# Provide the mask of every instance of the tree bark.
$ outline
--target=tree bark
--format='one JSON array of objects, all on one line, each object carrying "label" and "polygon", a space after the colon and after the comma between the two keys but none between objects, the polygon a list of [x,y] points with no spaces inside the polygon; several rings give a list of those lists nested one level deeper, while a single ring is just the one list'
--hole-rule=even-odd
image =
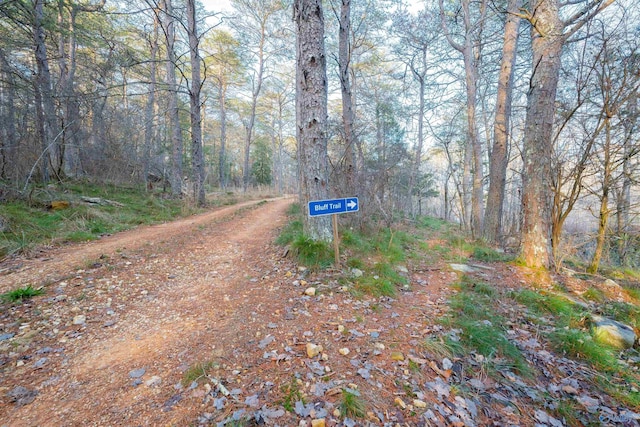
[{"label": "tree bark", "polygon": [[516,60],[519,29],[521,20],[518,15],[524,0],[509,0],[505,25],[501,64],[498,82],[496,110],[493,128],[493,135],[494,139],[490,157],[489,186],[487,197],[487,208],[485,212],[485,238],[490,242],[495,243],[499,241],[502,230],[502,221],[506,181],[506,173],[508,164],[510,119],[513,87],[514,67]]},{"label": "tree bark", "polygon": [[561,63],[561,52],[564,41],[563,31],[564,26],[559,17],[557,0],[534,0],[531,6],[533,11],[531,32],[533,56],[533,67],[528,96],[523,153],[524,166],[522,203],[523,221],[521,255],[527,266],[538,268],[549,268],[553,263],[551,245],[551,208],[550,191],[552,154],[554,150],[552,134],[555,112],[555,102]]},{"label": "tree bark", "polygon": [[3,82],[7,82],[0,87],[0,123],[1,127],[0,138],[2,138],[2,142],[0,142],[1,158],[2,162],[0,176],[3,179],[7,179],[13,183],[17,177],[16,158],[16,150],[18,141],[16,124],[15,99],[15,81],[11,67],[4,52],[0,47],[0,70],[4,76]]},{"label": "tree bark", "polygon": [[345,151],[344,155],[345,171],[345,184],[344,189],[349,196],[357,194],[356,181],[355,148],[357,144],[357,137],[354,130],[355,115],[353,109],[353,102],[352,91],[350,81],[350,68],[351,50],[349,38],[351,34],[351,22],[350,18],[351,10],[351,0],[341,0],[341,5],[339,23],[339,46],[338,59],[340,83],[341,87],[342,117],[345,139]]},{"label": "tree bark", "polygon": [[37,71],[35,82],[35,98],[38,122],[37,126],[42,148],[41,169],[42,179],[45,183],[49,181],[50,177],[50,165],[59,165],[55,150],[53,150],[57,135],[57,127],[54,102],[52,92],[52,87],[50,71],[45,40],[45,33],[43,25],[44,13],[44,0],[34,0],[34,26],[33,30]]},{"label": "tree bark", "polygon": [[465,70],[465,82],[467,101],[466,109],[467,117],[467,141],[468,147],[465,151],[465,175],[463,179],[464,205],[465,213],[471,211],[469,226],[473,237],[479,237],[483,235],[484,206],[482,145],[479,139],[476,114],[477,102],[477,86],[479,78],[478,68],[481,55],[481,45],[480,41],[486,13],[486,0],[482,0],[479,4],[479,16],[476,22],[472,22],[470,6],[470,0],[460,0],[463,12],[464,30],[464,40],[463,44],[456,42],[451,35],[445,22],[443,0],[439,0],[441,19],[446,38],[451,46],[462,54]]},{"label": "tree bark", "polygon": [[[561,51],[566,40],[597,14],[615,1],[613,0],[599,0],[591,2],[565,21],[560,20],[560,4],[558,0],[532,0],[528,17],[531,26],[532,50],[533,51],[532,74],[528,96],[523,147],[523,159],[524,163],[522,205],[523,219],[521,257],[527,266],[535,268],[548,268],[553,266],[551,226],[551,188],[552,176],[551,165],[554,149],[552,133],[555,115],[555,103],[561,63]],[[568,25],[573,26],[565,31]]]},{"label": "tree bark", "polygon": [[[327,121],[327,89],[326,60],[324,44],[324,19],[321,0],[294,0],[294,19],[296,23],[297,40],[296,47],[296,114],[301,203],[305,205],[310,201],[326,199],[329,195],[327,145],[326,125]],[[304,215],[304,232],[313,240],[332,241],[332,230],[329,216],[311,217]]]},{"label": "tree bark", "polygon": [[158,15],[154,13],[153,32],[149,41],[150,47],[150,56],[149,73],[150,79],[147,100],[145,108],[145,127],[143,153],[143,180],[145,185],[145,189],[149,190],[149,179],[151,164],[151,155],[154,131],[155,118],[154,120],[157,74],[157,65],[156,63],[159,49],[158,42],[159,30]]},{"label": "tree bark", "polygon": [[175,24],[173,14],[172,0],[163,0],[163,17],[162,22],[166,40],[167,57],[166,68],[166,79],[168,91],[168,112],[170,119],[171,145],[171,192],[174,197],[179,197],[182,193],[183,146],[181,125],[180,123],[176,75],[176,55],[174,46],[175,42]]},{"label": "tree bark", "polygon": [[594,275],[598,271],[604,249],[610,210],[608,206],[612,180],[611,144],[611,127],[610,116],[605,116],[605,140],[603,152],[604,157],[603,161],[602,192],[600,196],[600,206],[598,220],[598,230],[596,240],[596,245],[593,256],[587,271],[587,272]]},{"label": "tree bark", "polygon": [[201,71],[201,60],[199,52],[199,40],[196,17],[195,4],[195,0],[187,0],[186,4],[187,8],[188,33],[191,68],[191,85],[189,93],[190,99],[191,141],[192,169],[192,181],[194,185],[194,198],[197,202],[197,206],[205,206],[204,172],[204,161],[202,141],[202,121],[200,95],[202,86]]}]

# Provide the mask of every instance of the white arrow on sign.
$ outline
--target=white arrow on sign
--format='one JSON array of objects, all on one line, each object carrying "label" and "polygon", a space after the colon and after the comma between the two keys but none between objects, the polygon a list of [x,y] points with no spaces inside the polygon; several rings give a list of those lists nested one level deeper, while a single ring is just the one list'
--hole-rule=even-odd
[{"label": "white arrow on sign", "polygon": [[356,207],[357,205],[353,200],[349,200],[347,204],[347,207],[350,209],[352,209]]}]

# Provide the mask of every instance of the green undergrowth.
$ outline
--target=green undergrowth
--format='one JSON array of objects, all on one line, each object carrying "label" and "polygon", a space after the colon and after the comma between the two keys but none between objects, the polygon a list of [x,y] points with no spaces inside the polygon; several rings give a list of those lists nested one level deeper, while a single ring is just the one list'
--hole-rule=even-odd
[{"label": "green undergrowth", "polygon": [[[515,301],[525,306],[530,316],[528,320],[554,326],[544,335],[556,353],[585,362],[597,371],[597,375],[593,378],[594,384],[619,402],[636,409],[640,408],[640,377],[619,360],[620,351],[594,340],[589,329],[590,312],[562,295],[527,289],[523,289],[509,294]],[[599,301],[605,296],[593,291],[591,297],[598,300],[598,310],[600,314],[628,324],[637,329],[640,322],[640,310],[637,306],[623,302]]]},{"label": "green undergrowth", "polygon": [[[352,230],[346,228],[341,230],[340,243],[340,252],[346,260],[345,266],[352,271],[359,270],[359,274],[347,278],[348,274],[343,281],[355,295],[365,294],[377,296],[395,296],[398,287],[407,286],[408,282],[406,272],[402,273],[400,267],[411,251],[416,241],[414,237],[403,231],[385,228],[362,232]],[[316,270],[322,269],[330,266],[334,263],[334,249],[331,243],[314,240],[305,235],[303,231],[302,210],[298,204],[294,204],[288,211],[289,220],[276,239],[277,244],[289,246],[293,255],[299,263]]]},{"label": "green undergrowth", "polygon": [[[160,194],[147,193],[139,189],[119,187],[112,185],[98,185],[81,182],[73,182],[49,186],[45,189],[34,190],[28,199],[7,201],[0,205],[0,217],[4,225],[4,231],[0,232],[0,257],[15,253],[28,252],[42,245],[98,239],[102,235],[114,233],[143,224],[153,224],[171,220],[177,217],[189,215],[197,211],[193,206],[183,200],[169,199]],[[82,197],[100,198],[105,204],[90,204],[82,201]],[[69,204],[65,207],[55,210],[51,208],[52,203],[58,200]]]},{"label": "green undergrowth", "polygon": [[[447,316],[442,319],[442,323],[449,327],[460,331],[459,342],[453,346],[451,341],[440,346],[440,352],[449,349],[453,352],[460,352],[467,354],[473,351],[483,356],[492,362],[491,368],[495,370],[505,368],[511,369],[528,378],[532,375],[532,371],[526,359],[520,351],[505,335],[506,328],[506,319],[499,315],[496,309],[499,302],[498,292],[494,287],[487,283],[465,275],[456,283],[455,287],[458,291],[450,300],[450,310]],[[435,347],[432,341],[427,347]]]},{"label": "green undergrowth", "polygon": [[13,303],[20,303],[24,300],[26,300],[39,295],[41,295],[45,292],[41,289],[35,289],[30,285],[25,287],[12,290],[4,293],[0,295],[0,301],[4,302]]}]

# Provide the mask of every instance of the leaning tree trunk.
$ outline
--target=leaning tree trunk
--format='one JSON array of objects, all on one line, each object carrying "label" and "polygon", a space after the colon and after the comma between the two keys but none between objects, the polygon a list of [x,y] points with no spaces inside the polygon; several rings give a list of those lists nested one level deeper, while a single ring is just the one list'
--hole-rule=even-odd
[{"label": "leaning tree trunk", "polygon": [[[326,199],[329,195],[327,143],[326,127],[327,123],[327,90],[326,59],[324,45],[324,20],[321,0],[294,0],[294,16],[297,31],[296,80],[296,116],[300,182],[301,203],[305,204],[311,200]],[[332,241],[331,222],[328,216],[311,218],[305,214],[304,219],[304,232],[314,240]]]},{"label": "leaning tree trunk", "polygon": [[508,145],[512,97],[514,82],[514,67],[516,59],[519,29],[521,18],[517,15],[522,7],[523,0],[509,0],[505,26],[501,65],[498,83],[496,110],[493,128],[494,134],[494,140],[490,159],[489,182],[489,189],[487,195],[487,205],[484,224],[485,238],[489,241],[495,243],[499,241],[502,230],[502,221],[506,181],[506,174],[508,163]]}]

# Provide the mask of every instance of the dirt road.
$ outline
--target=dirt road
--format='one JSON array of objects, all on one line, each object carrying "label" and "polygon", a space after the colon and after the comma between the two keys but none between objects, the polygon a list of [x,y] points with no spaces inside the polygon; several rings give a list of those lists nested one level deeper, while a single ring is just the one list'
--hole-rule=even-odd
[{"label": "dirt road", "polygon": [[46,295],[2,314],[4,331],[16,329],[15,336],[2,342],[2,395],[10,394],[15,402],[3,399],[0,409],[0,425],[14,426],[109,425],[183,425],[195,418],[193,405],[178,404],[186,394],[180,384],[184,371],[196,363],[228,355],[235,344],[255,332],[242,327],[261,303],[261,295],[269,290],[268,276],[278,269],[280,249],[271,245],[277,228],[283,224],[284,213],[291,200],[281,199],[259,204],[245,203],[167,224],[141,228],[106,238],[100,241],[52,251],[45,260],[24,260],[21,269],[2,277],[2,289],[47,282]]}]

